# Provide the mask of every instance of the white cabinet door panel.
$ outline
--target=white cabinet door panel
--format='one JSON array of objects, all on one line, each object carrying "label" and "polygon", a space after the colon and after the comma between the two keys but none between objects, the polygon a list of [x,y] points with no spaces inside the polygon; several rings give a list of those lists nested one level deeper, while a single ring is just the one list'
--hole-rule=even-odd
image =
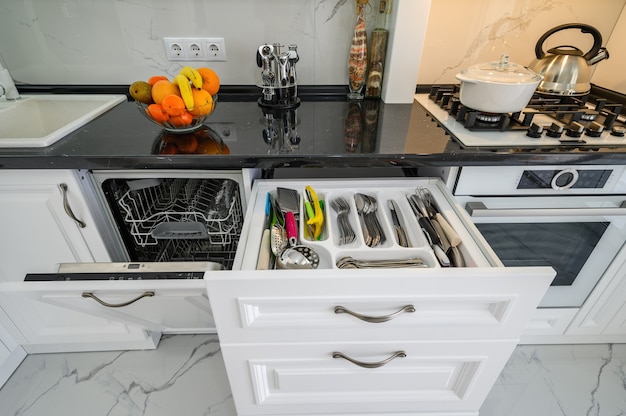
[{"label": "white cabinet door panel", "polygon": [[[124,281],[114,282],[110,281],[92,282],[83,281],[63,282],[28,282],[11,285],[13,295],[25,299],[30,299],[69,311],[75,311],[80,315],[90,315],[97,319],[113,321],[119,325],[124,324],[145,330],[166,333],[216,333],[211,307],[207,296],[204,282],[200,280],[153,280],[145,281]],[[106,304],[101,304],[98,300]]]},{"label": "white cabinet door panel", "polygon": [[[50,273],[56,271],[59,263],[111,261],[83,194],[76,172],[71,170],[5,170],[0,172],[0,223],[3,244],[0,253],[0,294],[4,310],[18,329],[22,339],[17,340],[30,352],[136,348],[155,348],[154,335],[143,330],[41,302],[35,299],[16,296],[15,285],[28,285],[23,282],[27,273]],[[83,223],[84,227],[79,226],[78,219]],[[75,218],[71,218],[68,210]]]},{"label": "white cabinet door panel", "polygon": [[[238,413],[242,415],[318,414],[387,414],[395,412],[407,412],[412,415],[432,412],[477,411],[512,351],[516,343],[436,342],[389,342],[385,343],[346,343],[225,345],[222,349]],[[340,352],[356,360],[372,363],[387,359],[399,350],[407,355],[396,358],[377,368],[362,368],[342,358],[333,358],[333,353]]]},{"label": "white cabinet door panel", "polygon": [[[207,286],[217,320],[221,340],[228,343],[293,341],[348,340],[358,337],[371,340],[390,339],[518,339],[523,328],[552,279],[552,269],[524,268],[468,268],[464,269],[446,269],[394,270],[392,277],[389,271],[344,270],[338,271],[299,270],[297,274],[289,270],[263,271],[238,271],[206,274]],[[389,321],[380,323],[366,322],[347,313],[335,313],[338,306],[369,316],[382,317],[399,311],[410,305],[414,310],[403,311]]]}]

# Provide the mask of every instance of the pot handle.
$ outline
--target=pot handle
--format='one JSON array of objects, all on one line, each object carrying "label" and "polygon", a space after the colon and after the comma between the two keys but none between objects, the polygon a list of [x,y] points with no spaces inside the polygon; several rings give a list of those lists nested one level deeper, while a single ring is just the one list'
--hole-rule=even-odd
[{"label": "pot handle", "polygon": [[545,57],[545,53],[543,51],[543,44],[548,37],[559,31],[567,29],[580,29],[582,33],[588,33],[592,35],[594,39],[594,43],[591,49],[583,56],[585,60],[589,60],[595,56],[599,51],[602,45],[602,36],[600,32],[592,26],[580,23],[570,23],[554,27],[539,38],[535,48],[535,52],[537,59],[541,59]]}]

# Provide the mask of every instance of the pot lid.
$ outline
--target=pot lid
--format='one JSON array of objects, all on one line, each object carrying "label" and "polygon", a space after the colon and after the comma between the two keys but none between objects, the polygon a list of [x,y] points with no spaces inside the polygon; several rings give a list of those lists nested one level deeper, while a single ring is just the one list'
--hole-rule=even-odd
[{"label": "pot lid", "polygon": [[473,65],[468,68],[461,71],[461,74],[474,80],[496,83],[518,84],[537,83],[544,77],[523,66],[514,63],[510,63],[508,55],[504,54],[498,61],[483,63]]}]

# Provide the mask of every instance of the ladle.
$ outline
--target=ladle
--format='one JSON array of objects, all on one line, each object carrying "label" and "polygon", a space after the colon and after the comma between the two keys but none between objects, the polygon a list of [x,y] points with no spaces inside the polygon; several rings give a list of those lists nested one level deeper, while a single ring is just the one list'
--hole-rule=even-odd
[{"label": "ladle", "polygon": [[311,247],[302,245],[295,246],[286,248],[277,258],[277,263],[280,268],[285,269],[316,269],[319,264],[319,255]]}]

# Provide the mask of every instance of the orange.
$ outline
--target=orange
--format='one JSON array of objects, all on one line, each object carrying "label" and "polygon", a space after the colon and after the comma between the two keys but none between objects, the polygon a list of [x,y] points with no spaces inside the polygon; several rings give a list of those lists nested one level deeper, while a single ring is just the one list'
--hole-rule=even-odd
[{"label": "orange", "polygon": [[198,139],[192,134],[187,135],[180,135],[176,142],[178,149],[181,153],[194,153],[198,146]]},{"label": "orange", "polygon": [[185,110],[176,116],[171,116],[169,120],[169,121],[173,126],[178,127],[185,127],[191,125],[193,120],[193,116],[186,110]]},{"label": "orange", "polygon": [[160,154],[178,154],[179,152],[179,150],[177,146],[173,143],[167,143],[162,148],[161,147]]},{"label": "orange", "polygon": [[178,86],[168,80],[158,80],[152,87],[152,97],[155,103],[161,104],[163,99],[167,96],[171,94],[181,96]]},{"label": "orange", "polygon": [[154,120],[160,123],[162,123],[168,120],[169,119],[169,115],[165,112],[160,104],[150,104],[146,110],[146,113]]},{"label": "orange", "polygon": [[219,90],[220,86],[220,81],[218,75],[212,69],[208,68],[198,68],[197,70],[200,74],[203,80],[202,89],[208,91],[210,95],[216,95]]},{"label": "orange", "polygon": [[195,153],[204,154],[230,154],[230,151],[227,145],[216,140],[211,137],[203,137],[198,139],[198,146]]},{"label": "orange", "polygon": [[192,91],[194,102],[194,108],[190,112],[195,116],[204,116],[210,114],[213,110],[213,99],[210,93],[203,89],[198,90],[194,88]]},{"label": "orange", "polygon": [[155,76],[153,76],[148,79],[148,84],[152,86],[158,81],[161,80],[167,80],[169,79],[165,76],[159,75]]},{"label": "orange", "polygon": [[161,104],[165,112],[170,116],[175,116],[173,117],[180,116],[184,112],[186,112],[185,104],[182,98],[178,95],[171,94],[166,96],[162,99]]}]

